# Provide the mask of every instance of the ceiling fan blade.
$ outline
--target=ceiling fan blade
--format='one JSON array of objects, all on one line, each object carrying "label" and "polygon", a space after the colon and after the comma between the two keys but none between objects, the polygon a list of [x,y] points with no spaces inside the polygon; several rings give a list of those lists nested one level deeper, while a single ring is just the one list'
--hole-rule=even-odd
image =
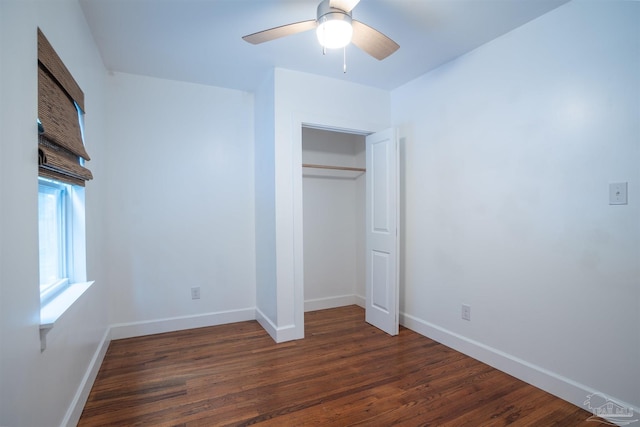
[{"label": "ceiling fan blade", "polygon": [[330,0],[329,5],[332,8],[336,8],[342,10],[346,12],[350,12],[359,2],[361,0]]},{"label": "ceiling fan blade", "polygon": [[353,31],[352,42],[353,44],[378,60],[382,60],[395,52],[400,46],[396,42],[377,30],[357,20],[353,20],[352,23]]},{"label": "ceiling fan blade", "polygon": [[317,24],[316,20],[308,20],[276,27],[241,37],[246,41],[252,44],[259,44],[287,36],[317,28]]}]

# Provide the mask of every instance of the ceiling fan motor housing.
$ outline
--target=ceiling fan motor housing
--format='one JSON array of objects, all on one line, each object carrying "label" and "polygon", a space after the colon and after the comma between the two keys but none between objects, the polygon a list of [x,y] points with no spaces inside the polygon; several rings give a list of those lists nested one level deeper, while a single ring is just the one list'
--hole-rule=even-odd
[{"label": "ceiling fan motor housing", "polygon": [[335,8],[331,8],[329,0],[324,0],[317,6],[317,22],[320,23],[324,21],[337,20],[342,20],[348,22],[350,25],[352,21],[352,16],[351,11],[347,12],[341,9]]}]

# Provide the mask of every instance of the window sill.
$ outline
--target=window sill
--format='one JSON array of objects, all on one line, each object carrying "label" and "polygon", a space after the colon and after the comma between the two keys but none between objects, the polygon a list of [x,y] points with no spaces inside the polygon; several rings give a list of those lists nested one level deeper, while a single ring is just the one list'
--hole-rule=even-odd
[{"label": "window sill", "polygon": [[84,293],[95,281],[77,283],[69,285],[70,286],[42,307],[40,313],[40,329],[41,351],[46,350],[46,334],[54,327],[56,323],[63,315]]}]

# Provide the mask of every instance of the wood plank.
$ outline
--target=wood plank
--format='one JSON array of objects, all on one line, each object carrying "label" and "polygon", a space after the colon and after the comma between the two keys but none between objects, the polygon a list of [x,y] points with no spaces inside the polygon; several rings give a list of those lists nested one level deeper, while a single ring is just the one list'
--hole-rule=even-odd
[{"label": "wood plank", "polygon": [[596,427],[598,423],[586,421],[590,413],[460,353],[405,328],[401,328],[399,335],[392,337],[367,324],[361,307],[351,306],[305,313],[305,339],[279,344],[274,343],[265,331],[254,321],[113,341],[108,350],[80,419],[79,426],[130,425],[161,426],[209,426],[261,424],[266,426],[429,425],[551,425]]}]

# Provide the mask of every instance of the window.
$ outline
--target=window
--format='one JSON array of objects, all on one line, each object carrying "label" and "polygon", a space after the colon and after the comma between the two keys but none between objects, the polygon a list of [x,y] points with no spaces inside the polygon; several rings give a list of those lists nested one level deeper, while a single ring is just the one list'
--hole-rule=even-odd
[{"label": "window", "polygon": [[93,282],[86,282],[85,220],[84,183],[94,177],[84,163],[90,159],[84,145],[84,94],[73,77],[39,28],[37,36],[38,44],[38,168],[39,182],[38,203],[39,225],[40,323],[41,352],[46,349],[46,335],[65,311],[74,304]]},{"label": "window", "polygon": [[84,188],[46,178],[40,176],[39,181],[38,203],[39,223],[39,264],[41,304],[45,305],[71,284],[86,281],[85,231],[84,212]]},{"label": "window", "polygon": [[40,284],[40,327],[41,351],[46,350],[46,336],[63,313],[90,287],[93,282],[87,282],[86,272],[84,187],[44,177],[39,177],[38,205],[39,221],[39,262]]},{"label": "window", "polygon": [[42,32],[38,29],[38,163],[39,185],[38,200],[39,222],[39,263],[41,306],[45,305],[72,284],[86,281],[84,244],[84,186],[86,181],[92,179],[91,171],[84,166],[89,157],[84,146],[84,94]]},{"label": "window", "polygon": [[65,288],[68,284],[71,269],[68,265],[71,239],[67,236],[67,216],[70,185],[39,177],[38,209],[39,213],[39,249],[40,293],[42,302],[45,303]]},{"label": "window", "polygon": [[66,185],[41,178],[39,184],[39,216],[40,266],[40,284],[41,292],[45,291],[58,281],[67,277],[66,261],[65,214],[65,201]]}]

